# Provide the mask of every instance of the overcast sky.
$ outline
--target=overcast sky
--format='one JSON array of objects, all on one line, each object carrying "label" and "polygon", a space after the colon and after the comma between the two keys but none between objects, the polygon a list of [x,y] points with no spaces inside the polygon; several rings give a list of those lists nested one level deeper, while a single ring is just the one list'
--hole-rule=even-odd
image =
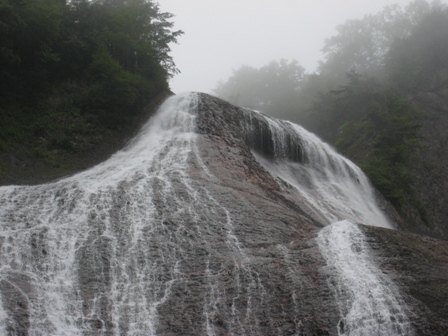
[{"label": "overcast sky", "polygon": [[171,89],[176,93],[187,91],[198,91],[211,93],[219,80],[225,81],[243,64],[259,68],[273,60],[287,59],[296,59],[309,72],[313,72],[322,56],[320,51],[323,45],[324,39],[337,33],[335,28],[349,19],[361,19],[364,15],[377,13],[385,6],[392,4],[407,5],[412,0],[158,0],[161,11],[174,14],[175,29],[183,30],[185,34],[178,39],[178,45],[172,45],[172,56],[181,73],[175,76],[170,83]]}]

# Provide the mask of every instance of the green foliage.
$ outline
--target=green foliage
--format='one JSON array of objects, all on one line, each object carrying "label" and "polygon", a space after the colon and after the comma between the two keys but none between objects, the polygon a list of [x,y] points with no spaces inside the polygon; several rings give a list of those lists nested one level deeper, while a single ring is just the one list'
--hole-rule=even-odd
[{"label": "green foliage", "polygon": [[[419,144],[418,130],[420,126],[418,122],[422,115],[407,101],[389,90],[379,88],[358,78],[352,80],[342,93],[343,97],[335,101],[332,113],[338,115],[345,121],[343,125],[339,127],[339,136],[336,142],[337,147],[345,154],[356,159],[375,187],[390,201],[399,208],[412,193],[411,187],[412,181],[409,172],[412,165],[412,156]],[[354,113],[359,107],[360,100],[364,101],[365,105],[361,113]],[[371,86],[371,92],[367,91]]]},{"label": "green foliage", "polygon": [[345,74],[349,72],[355,72],[379,78],[383,78],[386,74],[383,67],[385,59],[395,41],[407,38],[415,27],[428,13],[440,11],[444,6],[437,2],[429,3],[422,0],[415,0],[404,8],[397,5],[388,6],[376,14],[367,15],[361,19],[348,21],[337,27],[338,34],[326,39],[323,49],[325,56],[325,61],[320,63],[319,72],[335,85],[342,84],[346,81]]},{"label": "green foliage", "polygon": [[298,64],[296,60],[288,61],[283,59],[279,62],[270,62],[269,64],[258,69],[248,66],[243,66],[235,72],[226,83],[219,83],[214,91],[219,96],[235,104],[273,114],[288,119],[288,115],[293,114],[298,102],[296,98],[303,84],[304,78],[304,68]]},{"label": "green foliage", "polygon": [[[355,73],[350,73],[347,77],[348,84],[339,87],[338,89],[322,92],[317,96],[307,114],[302,121],[303,125],[319,135],[325,140],[331,143],[335,143],[338,139],[340,131],[348,132],[348,126],[343,124],[350,123],[352,129],[356,123],[359,129],[363,126],[362,120],[367,115],[380,108],[384,98],[384,89],[380,83],[373,78],[359,75]],[[340,142],[344,139],[339,139]]]},{"label": "green foliage", "polygon": [[27,95],[29,101],[34,103],[36,98],[43,92],[49,88],[48,80],[50,75],[51,68],[59,59],[54,47],[55,41],[59,38],[63,9],[57,0],[36,0],[22,1],[0,0],[0,34],[2,38],[2,43],[0,55],[0,72],[2,79],[7,81],[8,85],[3,88],[0,94],[0,100],[12,99],[15,95]]},{"label": "green foliage", "polygon": [[[131,74],[138,74],[137,78],[122,81],[140,82],[141,91],[137,94],[141,96],[148,94],[149,87],[159,91],[168,87],[167,79],[177,71],[170,54],[170,44],[176,41],[182,31],[172,31],[171,14],[160,12],[157,4],[151,1],[141,0],[97,0],[93,1],[75,0],[66,3],[60,0],[0,0],[0,33],[2,37],[2,45],[0,49],[1,76],[10,83],[0,94],[0,100],[7,101],[14,99],[21,101],[24,95],[33,107],[37,100],[44,99],[54,87],[69,78],[73,80],[83,80],[87,77],[91,80],[98,64],[98,50],[103,49],[103,54],[107,53],[121,69]],[[103,57],[103,62],[111,62]],[[30,100],[32,94],[35,99]]]},{"label": "green foliage", "polygon": [[427,90],[436,90],[447,85],[448,81],[448,74],[446,70],[442,70],[448,68],[448,61],[446,57],[448,50],[448,9],[428,13],[412,30],[410,36],[395,41],[386,59],[386,67],[389,79],[391,83],[403,91],[412,92]]},{"label": "green foliage", "polygon": [[93,59],[89,68],[90,76],[90,84],[85,103],[92,109],[98,111],[103,121],[113,125],[118,123],[120,118],[128,114],[136,112],[137,104],[139,96],[139,85],[141,81],[141,77],[136,74],[133,74],[125,70],[120,66],[119,62],[110,55],[106,48],[102,47],[93,55]]},{"label": "green foliage", "polygon": [[175,42],[182,31],[173,31],[172,14],[161,12],[157,3],[149,0],[0,0],[0,74],[3,83],[0,93],[0,159],[5,161],[9,153],[20,152],[17,162],[23,167],[28,166],[27,159],[38,162],[40,167],[49,169],[66,166],[70,160],[66,158],[92,149],[107,137],[110,142],[113,134],[118,136],[139,122],[143,112],[143,107],[157,95],[168,90],[168,78],[178,71],[170,55],[170,44]]}]

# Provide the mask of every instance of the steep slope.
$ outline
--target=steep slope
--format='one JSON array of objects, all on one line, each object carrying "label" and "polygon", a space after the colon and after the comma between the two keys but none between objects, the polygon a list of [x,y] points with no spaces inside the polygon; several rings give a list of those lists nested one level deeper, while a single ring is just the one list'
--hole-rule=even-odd
[{"label": "steep slope", "polygon": [[447,205],[448,199],[448,151],[446,147],[448,139],[448,93],[448,89],[439,89],[428,92],[423,92],[416,95],[412,98],[414,104],[424,111],[424,117],[420,122],[422,126],[419,133],[421,140],[421,148],[416,149],[414,164],[412,168],[413,186],[417,196],[426,210],[426,221],[421,220],[412,209],[408,209],[404,216],[409,223],[414,223],[413,228],[415,232],[421,232],[436,237],[444,239],[448,239],[448,209]]},{"label": "steep slope", "polygon": [[[5,147],[0,144],[0,185],[16,184],[21,185],[27,184],[31,185],[48,182],[89,168],[105,160],[124,147],[138,132],[144,122],[153,115],[160,105],[172,92],[165,90],[155,96],[147,106],[117,127],[112,128],[105,125],[93,115],[86,114],[82,116],[62,110],[37,122],[26,119],[21,126],[28,131],[20,136],[12,136],[14,143]],[[64,97],[54,97],[54,101],[64,100]]]},{"label": "steep slope", "polygon": [[[3,334],[88,335],[267,335],[440,335],[448,332],[445,308],[442,303],[447,294],[448,272],[444,270],[448,244],[383,228],[362,226],[352,222],[389,227],[397,224],[382,213],[365,178],[355,166],[292,125],[239,108],[205,94],[171,97],[127,148],[90,170],[53,183],[29,187],[0,187],[1,262],[0,277],[1,306],[0,325]],[[350,284],[343,276],[357,255],[361,261],[360,272],[369,271],[368,282],[363,274],[353,273],[350,279],[356,279],[355,295],[341,286]],[[428,276],[429,285],[421,296],[423,273],[432,265],[440,268]],[[373,308],[358,315],[351,312],[362,300]],[[427,248],[436,251],[425,258],[423,253]],[[342,242],[333,248],[334,236]],[[312,172],[320,167],[319,175]]]}]

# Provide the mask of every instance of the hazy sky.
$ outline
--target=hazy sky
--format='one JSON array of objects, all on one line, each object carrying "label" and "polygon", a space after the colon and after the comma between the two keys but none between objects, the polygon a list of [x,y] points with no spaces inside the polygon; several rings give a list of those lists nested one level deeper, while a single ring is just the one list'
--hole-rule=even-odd
[{"label": "hazy sky", "polygon": [[412,0],[159,0],[160,10],[176,15],[172,20],[175,24],[175,29],[181,29],[186,33],[178,39],[178,45],[172,45],[172,55],[177,66],[181,70],[181,74],[176,75],[170,82],[171,89],[176,93],[187,91],[199,91],[211,93],[219,80],[226,81],[231,74],[243,64],[258,67],[268,64],[271,60],[295,59],[310,72],[314,71],[322,55],[320,51],[323,45],[324,39],[336,33],[335,27],[349,19],[361,19],[364,15],[378,13],[385,5],[396,4],[406,6]]}]

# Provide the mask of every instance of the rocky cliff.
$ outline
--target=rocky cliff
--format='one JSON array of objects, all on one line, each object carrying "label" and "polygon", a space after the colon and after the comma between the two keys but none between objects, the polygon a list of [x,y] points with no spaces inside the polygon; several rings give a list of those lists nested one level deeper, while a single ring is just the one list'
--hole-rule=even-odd
[{"label": "rocky cliff", "polygon": [[0,187],[1,262],[0,277],[0,326],[2,334],[17,335],[361,335],[440,335],[448,333],[448,311],[445,304],[448,294],[448,243],[391,229],[400,223],[384,214],[365,178],[355,166],[292,125],[241,109],[204,93],[170,99],[130,145],[107,161],[83,173],[52,183],[31,187]]}]

